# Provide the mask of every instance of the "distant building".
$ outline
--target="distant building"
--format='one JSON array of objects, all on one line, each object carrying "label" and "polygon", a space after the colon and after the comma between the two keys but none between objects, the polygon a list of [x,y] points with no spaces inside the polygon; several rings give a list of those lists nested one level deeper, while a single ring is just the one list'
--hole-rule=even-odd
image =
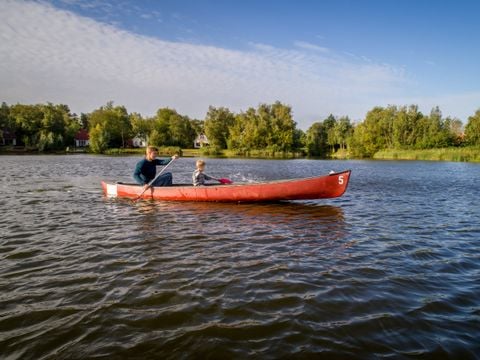
[{"label": "distant building", "polygon": [[85,147],[89,145],[89,134],[87,130],[85,129],[80,129],[76,134],[74,138],[75,143],[75,147]]},{"label": "distant building", "polygon": [[17,141],[16,137],[15,132],[11,131],[7,129],[3,129],[2,132],[2,136],[0,139],[0,145],[11,145],[15,146],[17,145]]},{"label": "distant building", "polygon": [[210,145],[208,139],[205,134],[199,134],[194,141],[194,148],[199,148]]},{"label": "distant building", "polygon": [[130,140],[132,140],[132,146],[137,148],[141,148],[146,147],[147,142],[146,138],[144,138],[140,136],[137,136]]}]

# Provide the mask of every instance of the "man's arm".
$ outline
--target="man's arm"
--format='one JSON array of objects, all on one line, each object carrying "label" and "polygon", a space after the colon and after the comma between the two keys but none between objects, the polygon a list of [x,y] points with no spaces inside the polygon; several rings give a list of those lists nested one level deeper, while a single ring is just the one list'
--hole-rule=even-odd
[{"label": "man's arm", "polygon": [[141,171],[142,169],[143,161],[139,161],[136,166],[134,171],[133,176],[134,179],[138,184],[143,185],[147,184],[146,178],[145,177],[142,173]]},{"label": "man's arm", "polygon": [[162,159],[157,158],[155,159],[155,163],[156,165],[160,165],[164,166],[171,162],[172,159]]}]

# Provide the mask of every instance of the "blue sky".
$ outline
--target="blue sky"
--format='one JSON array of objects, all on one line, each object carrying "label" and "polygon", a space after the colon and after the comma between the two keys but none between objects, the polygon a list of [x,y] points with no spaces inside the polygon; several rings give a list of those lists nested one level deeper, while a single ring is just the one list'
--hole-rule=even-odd
[{"label": "blue sky", "polygon": [[299,0],[172,0],[166,1],[54,0],[32,1],[0,0],[0,100],[9,104],[50,102],[68,104],[73,112],[90,112],[109,101],[126,106],[128,111],[151,117],[159,107],[169,107],[193,118],[203,119],[209,106],[224,106],[235,112],[278,100],[292,107],[295,120],[304,131],[315,121],[321,121],[331,113],[337,116],[348,116],[355,121],[361,121],[374,106],[417,104],[426,115],[435,106],[439,106],[444,116],[457,117],[465,123],[480,106],[480,22],[477,18],[480,11],[480,1],[376,0],[353,1]]}]

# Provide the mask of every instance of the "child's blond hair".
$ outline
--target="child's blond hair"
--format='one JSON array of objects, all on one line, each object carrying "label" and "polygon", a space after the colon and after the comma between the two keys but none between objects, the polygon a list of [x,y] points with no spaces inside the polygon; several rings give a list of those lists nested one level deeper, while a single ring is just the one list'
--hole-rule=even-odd
[{"label": "child's blond hair", "polygon": [[203,169],[205,166],[205,161],[201,159],[200,159],[196,161],[196,168],[199,169]]}]

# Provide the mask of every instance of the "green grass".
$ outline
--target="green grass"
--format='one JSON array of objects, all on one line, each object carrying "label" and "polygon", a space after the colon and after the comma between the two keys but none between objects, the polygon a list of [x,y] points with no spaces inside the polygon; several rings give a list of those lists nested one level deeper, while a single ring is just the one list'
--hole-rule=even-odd
[{"label": "green grass", "polygon": [[[437,149],[419,150],[383,150],[376,153],[373,157],[374,159],[389,160],[419,160],[442,161],[465,162],[480,162],[480,146],[471,146],[467,147],[454,147]],[[206,149],[181,149],[177,147],[159,147],[159,156],[170,156],[175,153],[179,153],[183,157],[219,157],[242,158],[258,158],[281,159],[301,158],[306,157],[300,153],[289,153],[285,154],[280,152],[273,154],[269,151],[265,150],[259,150],[251,151],[247,154],[241,153],[231,150],[220,150],[210,154]],[[145,154],[145,148],[138,148],[134,149],[108,149],[104,154],[111,155],[137,155],[141,156]],[[27,152],[31,153],[32,149],[28,149],[8,146],[1,146],[0,153],[22,153]],[[331,158],[340,159],[347,159],[351,158],[347,150],[343,150],[334,154]]]},{"label": "green grass", "polygon": [[480,162],[480,147],[451,147],[449,148],[418,150],[383,150],[376,153],[375,152],[374,159],[395,160],[419,160],[442,161],[465,162]]}]

